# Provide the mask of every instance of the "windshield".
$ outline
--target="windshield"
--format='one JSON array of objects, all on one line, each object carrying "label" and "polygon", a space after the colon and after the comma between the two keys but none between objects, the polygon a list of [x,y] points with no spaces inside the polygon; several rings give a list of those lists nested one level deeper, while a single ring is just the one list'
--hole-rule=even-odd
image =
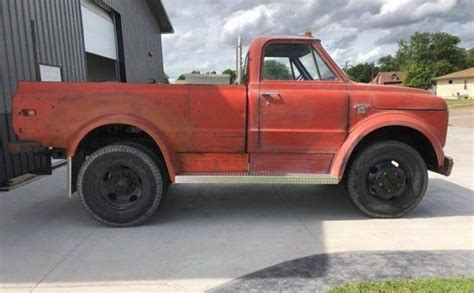
[{"label": "windshield", "polygon": [[296,81],[313,80],[337,80],[336,76],[310,44],[270,44],[265,50],[263,73],[263,80],[292,80]]}]

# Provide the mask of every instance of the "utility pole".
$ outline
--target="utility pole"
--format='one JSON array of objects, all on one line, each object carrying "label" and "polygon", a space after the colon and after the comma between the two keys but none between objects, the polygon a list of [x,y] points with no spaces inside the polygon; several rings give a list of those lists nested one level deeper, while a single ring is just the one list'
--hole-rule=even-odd
[{"label": "utility pole", "polygon": [[344,70],[346,73],[349,67],[349,61],[346,61],[345,64]]},{"label": "utility pole", "polygon": [[239,35],[237,40],[236,55],[236,78],[237,84],[241,84],[242,82],[242,37],[240,36]]}]

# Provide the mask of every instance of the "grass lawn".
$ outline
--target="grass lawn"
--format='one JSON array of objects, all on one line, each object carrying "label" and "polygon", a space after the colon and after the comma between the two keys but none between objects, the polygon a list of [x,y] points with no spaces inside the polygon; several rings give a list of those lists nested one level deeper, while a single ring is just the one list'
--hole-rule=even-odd
[{"label": "grass lawn", "polygon": [[448,106],[449,109],[452,109],[464,107],[474,106],[474,99],[454,99],[452,100],[446,100],[446,102]]},{"label": "grass lawn", "polygon": [[329,290],[330,293],[341,293],[364,292],[368,293],[377,292],[422,292],[474,292],[474,278],[446,279],[433,278],[435,279],[413,279],[389,281],[366,281],[350,283],[345,283]]}]

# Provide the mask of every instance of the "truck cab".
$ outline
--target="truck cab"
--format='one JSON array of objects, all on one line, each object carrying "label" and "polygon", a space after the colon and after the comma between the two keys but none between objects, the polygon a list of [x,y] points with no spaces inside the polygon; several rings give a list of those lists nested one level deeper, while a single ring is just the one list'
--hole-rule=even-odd
[{"label": "truck cab", "polygon": [[25,144],[36,145],[68,160],[70,193],[77,192],[90,214],[103,223],[114,226],[131,226],[141,224],[154,214],[171,183],[292,184],[345,184],[351,200],[358,209],[368,216],[385,218],[400,217],[414,209],[424,195],[428,182],[427,170],[449,175],[453,165],[452,159],[444,155],[448,121],[448,113],[445,101],[423,90],[356,83],[350,80],[324,50],[320,41],[309,37],[281,36],[256,37],[250,45],[245,64],[244,77],[239,85],[163,85],[104,83],[20,83],[13,102],[14,112],[13,122],[15,132]]},{"label": "truck cab", "polygon": [[[330,166],[335,154],[347,137],[350,100],[346,84],[348,80],[345,75],[330,58],[328,59],[318,40],[308,42],[308,38],[268,38],[262,37],[256,39],[250,47],[247,82],[249,107],[248,124],[248,148],[252,171],[260,171],[321,174],[330,174]],[[278,72],[275,68],[280,68]]]}]

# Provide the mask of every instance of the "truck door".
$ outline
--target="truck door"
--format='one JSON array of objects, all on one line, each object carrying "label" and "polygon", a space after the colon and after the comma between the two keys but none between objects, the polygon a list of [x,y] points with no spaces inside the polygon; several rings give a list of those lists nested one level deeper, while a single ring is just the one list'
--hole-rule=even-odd
[{"label": "truck door", "polygon": [[343,142],[347,134],[347,127],[349,98],[344,81],[338,79],[311,44],[305,43],[273,43],[265,47],[258,101],[259,122],[257,153],[280,153],[279,157],[283,158],[281,153],[292,154],[314,154],[310,157],[319,154],[325,157],[323,165],[329,166],[333,156]]}]

